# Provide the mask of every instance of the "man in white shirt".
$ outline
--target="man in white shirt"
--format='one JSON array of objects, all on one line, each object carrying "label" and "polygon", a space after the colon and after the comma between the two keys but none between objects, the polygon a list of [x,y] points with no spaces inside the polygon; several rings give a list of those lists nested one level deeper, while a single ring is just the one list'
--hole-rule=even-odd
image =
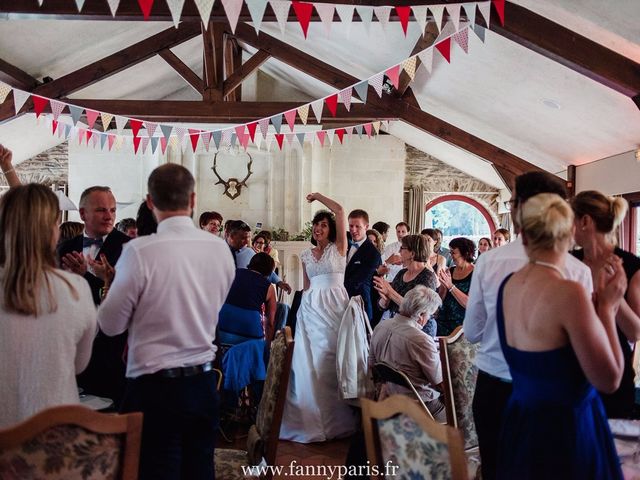
[{"label": "man in white shirt", "polygon": [[128,383],[121,412],[141,411],[145,414],[140,462],[140,479],[209,479],[214,477],[214,443],[218,420],[218,400],[212,363],[215,356],[214,340],[218,314],[228,294],[235,272],[231,253],[223,240],[196,227],[190,217],[195,203],[194,178],[186,168],[175,164],[165,164],[155,169],[149,177],[147,203],[159,223],[156,234],[136,239],[127,244],[116,266],[116,276],[98,312],[98,322],[103,332],[110,336],[129,330],[129,346],[127,364]]},{"label": "man in white shirt", "polygon": [[[480,448],[482,475],[483,480],[493,480],[496,475],[497,452],[502,416],[512,389],[510,371],[502,353],[496,321],[498,291],[501,284],[508,275],[524,267],[529,260],[522,243],[522,238],[518,239],[501,247],[482,254],[476,263],[470,289],[463,327],[466,338],[473,343],[481,342],[475,361],[478,371],[478,375],[473,402],[474,419]],[[566,199],[567,192],[563,182],[552,174],[544,172],[530,172],[517,177],[511,203],[512,207],[511,214],[517,231],[518,208],[528,199],[540,193],[555,193]],[[580,261],[569,255],[566,261],[565,270],[566,278],[579,282],[590,294],[593,288],[590,270]]]},{"label": "man in white shirt", "polygon": [[409,234],[410,229],[408,224],[404,222],[400,222],[395,226],[397,241],[389,244],[385,248],[382,255],[382,259],[387,269],[386,278],[391,283],[399,271],[403,268],[401,258],[399,254],[401,245],[402,238]]}]

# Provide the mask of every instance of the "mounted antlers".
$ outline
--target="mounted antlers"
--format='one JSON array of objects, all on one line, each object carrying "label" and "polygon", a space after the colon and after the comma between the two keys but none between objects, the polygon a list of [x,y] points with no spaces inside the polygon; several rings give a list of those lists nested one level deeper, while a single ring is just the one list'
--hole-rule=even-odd
[{"label": "mounted antlers", "polygon": [[251,171],[252,159],[251,155],[245,152],[249,158],[247,166],[247,175],[241,182],[236,178],[230,178],[225,181],[218,173],[216,169],[217,163],[217,156],[219,152],[216,152],[212,169],[218,180],[214,185],[223,184],[225,188],[223,195],[227,195],[232,200],[240,196],[242,187],[247,187],[246,182],[253,172]]}]

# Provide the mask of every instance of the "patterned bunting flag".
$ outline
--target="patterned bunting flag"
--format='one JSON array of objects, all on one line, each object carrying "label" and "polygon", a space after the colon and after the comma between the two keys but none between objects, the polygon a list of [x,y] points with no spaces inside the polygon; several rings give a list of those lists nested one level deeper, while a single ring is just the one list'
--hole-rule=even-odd
[{"label": "patterned bunting flag", "polygon": [[46,98],[35,95],[33,95],[32,98],[34,106],[34,110],[36,114],[36,118],[40,116],[44,110],[44,109],[49,102],[50,101]]},{"label": "patterned bunting flag", "polygon": [[101,115],[101,120],[103,128],[103,131],[107,131],[113,118],[113,115],[109,113],[101,112],[100,117]]},{"label": "patterned bunting flag", "polygon": [[287,23],[291,2],[289,1],[281,1],[271,0],[270,3],[272,10],[273,10],[281,32],[284,35]]},{"label": "patterned bunting flag", "polygon": [[379,134],[381,123],[380,121],[376,121],[372,123],[374,129],[376,134]]},{"label": "patterned bunting flag", "polygon": [[302,123],[306,125],[308,116],[309,108],[309,104],[306,104],[298,108],[298,115],[301,119]]},{"label": "patterned bunting flag", "polygon": [[348,87],[348,88],[339,92],[339,99],[341,103],[343,103],[347,111],[350,111],[351,102],[352,98],[352,87]]},{"label": "patterned bunting flag", "polygon": [[395,65],[385,71],[386,76],[389,78],[395,88],[397,89],[399,85],[399,81],[400,65]]},{"label": "patterned bunting flag", "polygon": [[113,17],[115,17],[120,1],[121,0],[107,0],[107,2],[108,4]]},{"label": "patterned bunting flag", "polygon": [[57,100],[51,99],[50,101],[51,109],[53,116],[54,120],[58,120],[59,115],[61,114],[66,104]]},{"label": "patterned bunting flag", "polygon": [[122,135],[124,129],[128,120],[126,117],[124,117],[116,115],[115,118],[116,128],[119,135]]},{"label": "patterned bunting flag", "polygon": [[411,6],[396,6],[395,8],[401,24],[405,37],[406,37],[411,10]]},{"label": "patterned bunting flag", "polygon": [[255,135],[258,124],[258,122],[254,122],[247,124],[247,127],[251,141],[255,143]]},{"label": "patterned bunting flag", "polygon": [[417,56],[413,56],[403,61],[402,66],[404,70],[409,76],[412,82],[414,80],[416,71],[417,63]]},{"label": "patterned bunting flag", "polygon": [[153,136],[157,128],[158,124],[153,122],[145,121],[145,124],[147,135],[149,138]]},{"label": "patterned bunting flag", "polygon": [[301,26],[305,40],[307,37],[308,29],[311,16],[313,12],[313,5],[309,3],[297,1],[294,1],[292,5],[296,16]]},{"label": "patterned bunting flag", "polygon": [[88,126],[91,130],[94,126],[95,122],[100,114],[100,112],[93,110],[89,109],[85,109],[85,112]]},{"label": "patterned bunting flag", "polygon": [[271,116],[270,120],[275,129],[277,133],[280,133],[282,121],[282,114],[277,114],[279,115]]},{"label": "patterned bunting flag", "polygon": [[380,98],[381,96],[382,98],[382,92],[384,80],[384,75],[383,73],[379,73],[369,79],[368,82],[374,89]]},{"label": "patterned bunting flag", "polygon": [[6,83],[0,82],[0,104],[4,103],[4,102],[11,91],[12,87]]},{"label": "patterned bunting flag", "polygon": [[257,35],[259,32],[264,15],[267,3],[267,0],[246,0],[246,2],[252,21],[254,27]]},{"label": "patterned bunting flag", "polygon": [[356,93],[360,99],[363,103],[366,103],[367,99],[368,89],[369,83],[365,80],[353,86]]},{"label": "patterned bunting flag", "polygon": [[370,32],[370,26],[372,21],[373,15],[373,8],[365,6],[360,6],[355,8],[361,19],[364,26],[365,31],[368,35]]},{"label": "patterned bunting flag", "polygon": [[[212,134],[211,132],[202,132],[201,135],[202,142],[204,145],[207,152],[209,151]],[[152,140],[153,142],[153,137]]]},{"label": "patterned bunting flag", "polygon": [[330,35],[335,11],[335,5],[328,3],[315,3],[314,6],[320,18],[324,28],[327,37]]},{"label": "patterned bunting flag", "polygon": [[192,148],[192,151],[195,153],[197,149],[197,146],[200,135],[200,130],[195,129],[191,129],[189,128],[188,130]]},{"label": "patterned bunting flag", "polygon": [[363,126],[361,125],[357,125],[355,128],[355,130],[359,137],[360,139],[362,136],[363,130]]},{"label": "patterned bunting flag", "polygon": [[142,137],[141,141],[142,147],[142,152],[143,154],[146,153],[146,150],[149,143],[149,137]]},{"label": "patterned bunting flag", "polygon": [[275,138],[278,144],[280,150],[282,150],[284,137],[284,134],[277,134],[276,133]]},{"label": "patterned bunting flag", "polygon": [[337,108],[338,96],[339,95],[335,94],[325,98],[325,102],[329,110],[333,117],[335,117],[337,113]]},{"label": "patterned bunting flag", "polygon": [[208,28],[209,20],[211,12],[214,2],[214,0],[194,0],[202,21],[205,27]]},{"label": "patterned bunting flag", "polygon": [[451,4],[446,6],[446,9],[449,15],[450,20],[452,21],[456,31],[458,31],[460,27],[460,10],[461,4]]},{"label": "patterned bunting flag", "polygon": [[263,118],[258,121],[259,127],[263,138],[266,138],[268,130],[269,124],[269,119],[267,118]]},{"label": "patterned bunting flag", "polygon": [[138,134],[143,122],[139,120],[133,119],[129,119],[130,126],[134,137],[138,137]]},{"label": "patterned bunting flag", "polygon": [[425,6],[412,6],[411,8],[416,21],[420,27],[423,37],[424,35],[427,23],[428,8],[425,4]]},{"label": "patterned bunting flag", "polygon": [[13,90],[14,102],[14,106],[16,115],[18,114],[24,105],[31,95],[30,93],[14,88]]},{"label": "patterned bunting flag", "polygon": [[166,0],[168,6],[170,11],[175,28],[178,28],[185,0]]},{"label": "patterned bunting flag", "polygon": [[442,26],[442,22],[444,13],[444,5],[431,5],[433,6],[429,6],[429,8],[435,21],[438,31],[440,31]]},{"label": "patterned bunting flag", "polygon": [[440,52],[447,62],[450,63],[450,49],[451,39],[452,38],[448,37],[435,45],[436,49]]},{"label": "patterned bunting flag", "polygon": [[292,133],[287,133],[289,134],[285,134],[286,140],[287,138],[287,142],[291,147],[294,137],[296,136]]},{"label": "patterned bunting flag", "polygon": [[388,24],[391,11],[391,7],[385,6],[379,6],[373,8],[376,16],[383,30],[386,31],[387,24]]},{"label": "patterned bunting flag", "polygon": [[285,118],[290,129],[290,131],[293,131],[294,129],[296,114],[296,109],[292,109],[284,113]]},{"label": "patterned bunting flag", "polygon": [[161,124],[160,127],[162,133],[164,137],[168,139],[171,135],[173,128],[171,125],[167,125]]},{"label": "patterned bunting flag", "polygon": [[462,48],[464,52],[468,54],[468,28],[465,28],[455,33],[452,38],[453,38],[456,43]]},{"label": "patterned bunting flag", "polygon": [[154,2],[154,0],[138,0],[138,3],[143,14],[144,20],[147,20],[150,15],[151,10]]},{"label": "patterned bunting flag", "polygon": [[237,25],[239,17],[243,4],[243,0],[222,0],[223,6],[233,33],[235,33],[235,29]]},{"label": "patterned bunting flag", "polygon": [[431,73],[433,64],[433,48],[428,48],[417,54],[421,61],[421,64],[426,68],[429,73]]}]

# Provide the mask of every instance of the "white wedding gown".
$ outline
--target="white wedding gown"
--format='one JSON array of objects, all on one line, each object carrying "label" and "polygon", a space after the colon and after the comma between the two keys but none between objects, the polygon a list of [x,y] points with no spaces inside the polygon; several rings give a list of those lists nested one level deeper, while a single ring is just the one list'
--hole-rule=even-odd
[{"label": "white wedding gown", "polygon": [[337,339],[340,323],[348,305],[349,298],[343,284],[347,257],[340,256],[335,244],[328,244],[320,260],[316,261],[311,250],[304,251],[301,255],[311,287],[303,293],[297,316],[292,368],[287,397],[279,438],[304,443],[323,441],[352,434],[356,429],[356,417],[340,396],[337,377],[336,357]]}]

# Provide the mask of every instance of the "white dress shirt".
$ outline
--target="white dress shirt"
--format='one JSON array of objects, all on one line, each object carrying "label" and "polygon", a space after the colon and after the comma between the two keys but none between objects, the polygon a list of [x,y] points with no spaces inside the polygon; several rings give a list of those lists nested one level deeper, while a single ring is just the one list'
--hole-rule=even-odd
[{"label": "white dress shirt", "polygon": [[[87,261],[87,269],[91,274],[96,275],[93,269],[90,264],[89,266],[88,259],[96,260],[96,259],[101,248],[97,244],[93,244],[86,247],[83,246],[83,252],[82,250],[83,255]],[[85,230],[83,234],[83,242],[85,237],[88,238],[93,238],[88,235]],[[103,243],[105,242],[108,235],[109,234],[102,236]]]},{"label": "white dress shirt", "polygon": [[367,238],[366,237],[359,241],[353,241],[352,244],[349,249],[347,257],[347,263],[349,263],[356,252],[358,248],[360,248],[364,242]]},{"label": "white dress shirt", "polygon": [[[385,247],[383,252],[382,257],[383,262],[386,262],[389,257],[395,254],[399,254],[401,245],[401,241],[398,241],[391,243]],[[397,274],[404,268],[401,264],[397,265],[391,264],[387,264],[389,271],[386,277],[389,282],[392,282]]]},{"label": "white dress shirt", "polygon": [[127,377],[132,378],[169,368],[197,365],[213,360],[216,351],[213,343],[219,312],[226,298],[235,274],[235,267],[229,247],[223,240],[195,227],[191,219],[185,216],[176,216],[164,220],[158,225],[157,234],[138,238],[126,243],[116,266],[116,276],[105,300],[101,304],[98,314],[98,324],[106,335],[117,335],[129,329],[128,345]]},{"label": "white dress shirt", "polygon": [[[505,278],[510,274],[523,268],[529,260],[520,237],[512,242],[484,253],[478,258],[472,278],[463,326],[465,336],[472,343],[482,342],[476,357],[476,365],[479,369],[496,377],[509,380],[511,376],[501,348],[497,324],[497,300],[499,288]],[[564,269],[566,278],[581,283],[589,294],[594,290],[590,269],[571,255],[567,255]]]}]

